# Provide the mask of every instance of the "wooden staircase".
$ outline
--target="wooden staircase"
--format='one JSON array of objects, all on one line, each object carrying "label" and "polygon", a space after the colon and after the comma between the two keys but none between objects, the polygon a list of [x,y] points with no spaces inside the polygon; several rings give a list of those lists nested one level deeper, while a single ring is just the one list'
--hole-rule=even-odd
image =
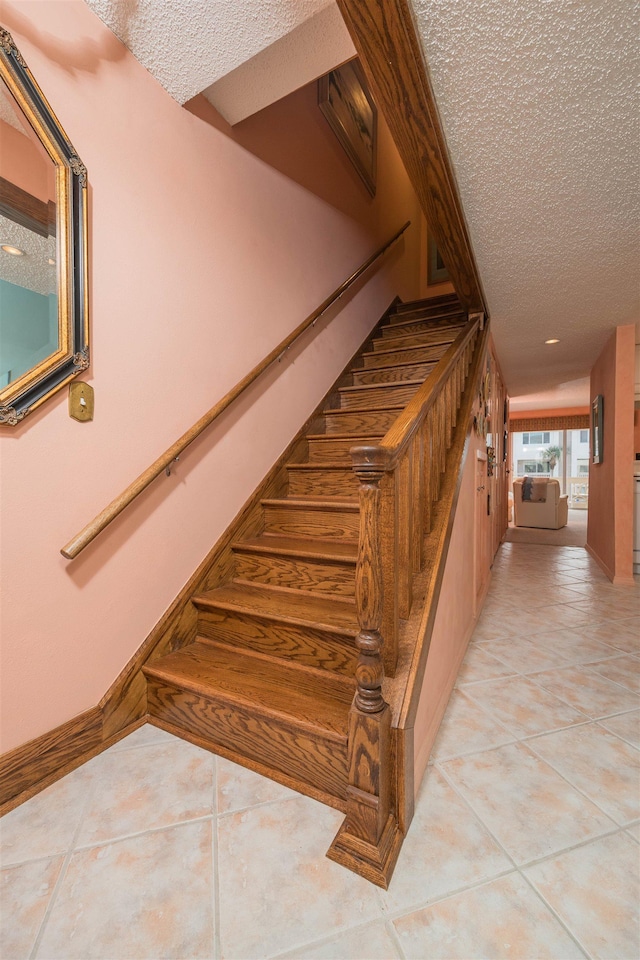
[{"label": "wooden staircase", "polygon": [[[468,325],[455,297],[396,305],[382,320],[303,435],[303,461],[287,462],[288,487],[286,495],[261,499],[258,529],[232,543],[227,581],[191,597],[198,616],[194,642],[148,663],[143,670],[147,680],[147,708],[151,721],[348,813],[351,786],[349,741],[358,663],[357,639],[363,627],[356,603],[356,576],[361,540],[360,480],[354,471],[350,449],[379,443],[437,364]],[[387,673],[394,673],[394,650],[384,656]]]}]

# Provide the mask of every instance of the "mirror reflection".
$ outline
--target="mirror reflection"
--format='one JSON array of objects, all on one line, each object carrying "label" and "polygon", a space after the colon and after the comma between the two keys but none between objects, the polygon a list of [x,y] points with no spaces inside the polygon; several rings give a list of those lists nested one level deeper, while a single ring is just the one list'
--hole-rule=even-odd
[{"label": "mirror reflection", "polygon": [[0,249],[0,389],[8,385],[59,349],[56,261],[56,202],[55,165],[32,130],[5,84],[0,80]]},{"label": "mirror reflection", "polygon": [[0,425],[13,427],[89,366],[89,333],[87,293],[87,171],[65,133],[9,33],[0,26]]}]

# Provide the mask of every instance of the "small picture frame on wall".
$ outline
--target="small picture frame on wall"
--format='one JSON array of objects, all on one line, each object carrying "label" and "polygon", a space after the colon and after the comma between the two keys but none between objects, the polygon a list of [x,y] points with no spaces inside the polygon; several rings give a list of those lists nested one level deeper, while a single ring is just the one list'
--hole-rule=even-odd
[{"label": "small picture frame on wall", "polygon": [[449,281],[450,277],[447,269],[434,240],[430,234],[428,234],[427,248],[427,283],[429,286]]},{"label": "small picture frame on wall", "polygon": [[592,463],[598,464],[603,462],[603,424],[604,402],[603,395],[597,395],[592,403],[591,418],[591,441]]},{"label": "small picture frame on wall", "polygon": [[356,58],[319,79],[318,84],[318,104],[330,126],[372,197],[376,194],[377,158],[377,110],[359,63]]}]

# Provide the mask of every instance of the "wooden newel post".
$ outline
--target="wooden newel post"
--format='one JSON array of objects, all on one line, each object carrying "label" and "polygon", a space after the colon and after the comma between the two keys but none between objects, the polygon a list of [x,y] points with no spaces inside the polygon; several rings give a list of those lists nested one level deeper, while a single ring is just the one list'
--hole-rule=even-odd
[{"label": "wooden newel post", "polygon": [[382,556],[380,546],[380,483],[387,467],[387,452],[382,447],[362,446],[351,449],[354,470],[360,481],[360,527],[359,550],[356,572],[356,606],[360,630],[355,640],[359,655],[356,670],[356,692],[349,719],[349,782],[346,793],[347,805],[346,817],[328,853],[330,858],[356,871],[378,885],[387,888],[401,846],[402,836],[391,808],[391,712],[381,693],[384,674],[382,653],[383,639],[381,632],[383,604]]}]

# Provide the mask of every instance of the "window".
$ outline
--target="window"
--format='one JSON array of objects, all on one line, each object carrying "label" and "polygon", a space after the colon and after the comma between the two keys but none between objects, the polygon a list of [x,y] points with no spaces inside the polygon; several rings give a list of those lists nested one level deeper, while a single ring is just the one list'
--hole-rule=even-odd
[{"label": "window", "polygon": [[536,474],[549,474],[549,467],[548,462],[519,460],[517,463],[517,475],[520,476]]},{"label": "window", "polygon": [[585,430],[580,430],[580,443],[588,443],[589,441],[589,430],[587,429]]},{"label": "window", "polygon": [[522,441],[524,446],[534,445],[549,444],[550,442],[550,432],[541,432],[537,433],[522,433],[523,440]]}]

